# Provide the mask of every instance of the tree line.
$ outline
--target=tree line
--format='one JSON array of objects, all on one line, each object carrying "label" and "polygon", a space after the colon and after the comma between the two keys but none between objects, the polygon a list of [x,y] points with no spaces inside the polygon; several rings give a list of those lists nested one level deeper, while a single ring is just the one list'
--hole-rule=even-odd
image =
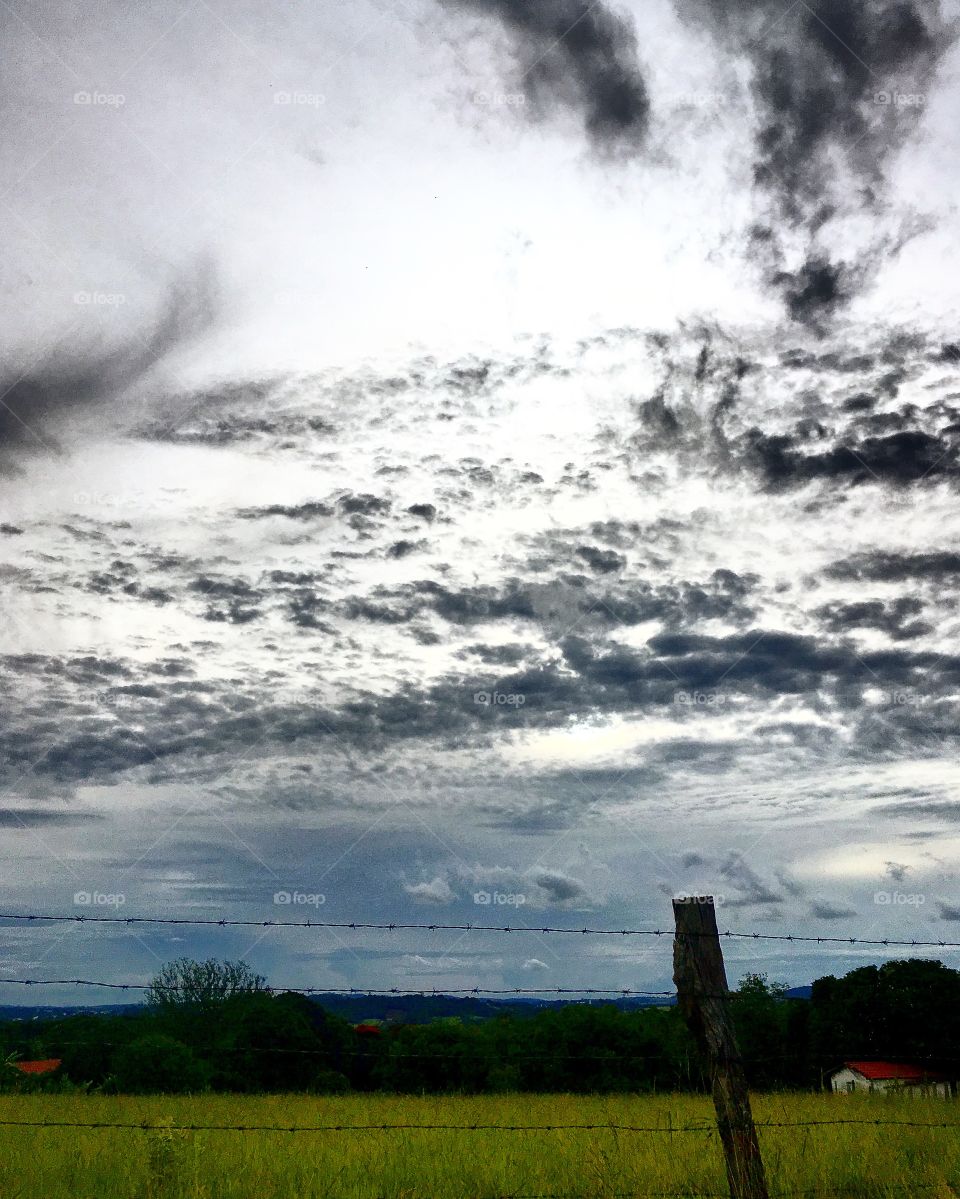
[{"label": "tree line", "polygon": [[[569,1003],[522,1014],[512,1008],[486,1018],[437,1018],[421,1024],[371,1022],[358,1027],[301,994],[271,992],[263,978],[241,963],[181,959],[164,967],[147,990],[147,1003],[127,1014],[80,1014],[42,1021],[0,1023],[0,1086],[11,1088],[86,1088],[110,1093],[227,1091],[336,1093],[355,1091],[415,1093],[701,1091],[709,1086],[698,1053],[675,1006],[625,1010],[613,1003]],[[914,959],[858,968],[842,977],[827,976],[814,982],[810,999],[786,998],[784,988],[755,973],[744,977],[730,999],[733,1017],[750,1084],[755,1089],[817,1089],[844,1059],[904,1060],[960,1075],[960,973],[936,961]],[[63,1061],[55,1076],[26,1076],[14,1068],[14,1061],[52,1058]]]}]

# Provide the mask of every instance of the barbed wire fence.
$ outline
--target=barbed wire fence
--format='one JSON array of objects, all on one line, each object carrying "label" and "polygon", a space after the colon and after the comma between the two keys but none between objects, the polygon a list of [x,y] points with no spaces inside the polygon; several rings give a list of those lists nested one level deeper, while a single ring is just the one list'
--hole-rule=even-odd
[{"label": "barbed wire fence", "polygon": [[[650,1001],[651,1006],[679,1004],[708,1062],[717,1110],[717,1122],[657,1125],[618,1123],[351,1123],[297,1124],[153,1123],[142,1121],[0,1119],[0,1128],[147,1131],[317,1134],[414,1132],[601,1132],[671,1138],[680,1135],[720,1136],[724,1149],[729,1191],[723,1192],[692,1191],[704,1199],[790,1199],[794,1196],[853,1193],[861,1184],[820,1185],[806,1190],[768,1191],[759,1154],[756,1130],[844,1127],[960,1130],[960,1120],[939,1121],[848,1117],[807,1120],[753,1120],[750,1110],[728,1106],[730,1087],[746,1096],[745,1063],[778,1060],[772,1057],[741,1058],[732,1035],[727,1008],[730,995],[723,967],[721,940],[771,941],[791,944],[846,945],[875,947],[960,949],[960,942],[901,938],[779,933],[717,929],[712,898],[700,896],[674,902],[676,928],[609,928],[396,921],[299,921],[1,912],[0,921],[33,926],[64,923],[88,924],[321,929],[559,935],[573,936],[673,938],[676,991],[661,991],[627,988],[571,987],[463,987],[457,988],[273,986],[263,988],[269,993],[348,996],[505,997],[636,998]],[[26,987],[69,986],[126,991],[149,991],[151,983],[80,978],[28,978],[0,976],[0,984]],[[532,1060],[610,1060],[607,1054],[520,1054]],[[883,1184],[885,1191],[937,1190],[946,1184],[921,1182]],[[257,1051],[328,1055],[328,1049],[237,1047],[238,1052]],[[668,1199],[679,1191],[629,1191],[604,1194]],[[494,1199],[570,1199],[570,1195],[508,1193]],[[463,1059],[461,1054],[416,1052],[391,1055],[404,1058]],[[61,1041],[62,1045],[120,1046],[125,1043],[97,1041]],[[652,1060],[658,1055],[618,1054],[618,1060]],[[743,1147],[752,1139],[757,1159],[751,1162]],[[345,1056],[369,1056],[369,1050],[346,1051]],[[681,961],[695,963],[694,977],[685,970]],[[722,1046],[715,1040],[719,1026]]]},{"label": "barbed wire fence", "polygon": [[[463,923],[423,923],[396,921],[391,922],[246,920],[239,919],[136,916],[91,916],[84,914],[0,913],[0,920],[6,921],[91,924],[160,925],[217,927],[286,928],[399,931],[408,930],[551,934],[591,936],[675,938],[675,929],[652,929],[573,927]],[[960,948],[960,941],[884,938],[842,935],[786,934],[718,929],[716,933],[689,933],[697,936],[791,943],[835,944],[901,948]]]}]

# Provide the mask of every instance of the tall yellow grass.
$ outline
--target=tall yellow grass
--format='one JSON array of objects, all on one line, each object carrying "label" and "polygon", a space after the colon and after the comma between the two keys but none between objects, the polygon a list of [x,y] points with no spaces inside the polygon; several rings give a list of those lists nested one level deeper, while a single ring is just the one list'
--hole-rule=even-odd
[{"label": "tall yellow grass", "polygon": [[[146,1122],[168,1126],[160,1131],[0,1128],[0,1194],[6,1199],[371,1199],[436,1199],[517,1195],[586,1196],[596,1199],[651,1194],[689,1198],[727,1193],[717,1134],[645,1134],[608,1131],[507,1132],[489,1131],[257,1132],[179,1131],[183,1124],[438,1123],[465,1124],[613,1123],[672,1127],[713,1121],[710,1099],[684,1095],[589,1097],[567,1095],[434,1097],[355,1095],[343,1097],[267,1096],[132,1097],[9,1095],[0,1097],[0,1119]],[[876,1126],[761,1129],[762,1148],[772,1193],[801,1191],[813,1197],[837,1193],[879,1199],[917,1195],[940,1199],[960,1195],[960,1129],[917,1129]],[[898,1097],[785,1094],[754,1097],[757,1121],[833,1119],[840,1116],[960,1122],[960,1106],[955,1101]]]}]

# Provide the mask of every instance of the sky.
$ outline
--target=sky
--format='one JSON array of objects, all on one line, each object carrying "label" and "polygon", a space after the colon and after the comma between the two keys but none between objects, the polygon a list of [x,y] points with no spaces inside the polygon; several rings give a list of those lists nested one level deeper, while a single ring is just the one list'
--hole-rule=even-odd
[{"label": "sky", "polygon": [[[960,334],[955,192],[960,10],[945,0],[636,0],[327,0],[323,3],[11,3],[0,6],[5,46],[0,414],[0,906],[3,912],[347,922],[485,923],[670,929],[672,896],[714,893],[721,927],[771,933],[960,941],[957,597],[960,592]],[[568,939],[549,935],[127,925],[0,922],[0,976],[144,982],[174,956],[243,958],[277,986],[671,989],[670,939]],[[890,957],[867,946],[726,943],[730,979],[755,970],[792,985]],[[0,1003],[104,1001],[101,992],[0,983]],[[957,966],[956,950],[918,950]]]}]

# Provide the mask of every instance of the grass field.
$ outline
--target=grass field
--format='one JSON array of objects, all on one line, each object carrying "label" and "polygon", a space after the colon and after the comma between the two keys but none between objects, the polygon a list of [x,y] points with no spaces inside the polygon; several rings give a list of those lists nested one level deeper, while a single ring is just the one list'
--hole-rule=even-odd
[{"label": "grass field", "polygon": [[[614,1123],[664,1127],[714,1122],[709,1099],[681,1095],[596,1097],[561,1095],[510,1095],[494,1097],[288,1096],[109,1097],[56,1095],[0,1096],[0,1120],[170,1122],[170,1131],[0,1128],[0,1194],[6,1199],[308,1199],[319,1197],[418,1199],[508,1196],[614,1196],[651,1194],[688,1197],[727,1194],[717,1135],[582,1131],[533,1132],[463,1131],[280,1132],[176,1131],[183,1124],[439,1123],[546,1124]],[[916,1195],[940,1199],[960,1194],[960,1129],[831,1126],[760,1130],[771,1194],[801,1191],[812,1196],[836,1193],[868,1197]],[[796,1094],[754,1097],[758,1122],[853,1118],[960,1122],[960,1107],[950,1100]]]}]

